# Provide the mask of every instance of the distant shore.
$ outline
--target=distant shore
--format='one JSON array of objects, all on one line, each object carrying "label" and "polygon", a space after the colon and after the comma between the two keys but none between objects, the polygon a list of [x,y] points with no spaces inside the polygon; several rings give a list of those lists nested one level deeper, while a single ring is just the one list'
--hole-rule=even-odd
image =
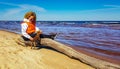
[{"label": "distant shore", "polygon": [[77,60],[71,58],[65,55],[50,49],[43,48],[38,50],[33,50],[28,47],[22,47],[22,46],[17,44],[15,41],[16,37],[20,36],[19,35],[11,32],[0,30],[0,69],[19,69],[17,68],[24,69],[79,69],[77,68],[82,69],[95,69],[93,68],[92,67],[85,64]]}]

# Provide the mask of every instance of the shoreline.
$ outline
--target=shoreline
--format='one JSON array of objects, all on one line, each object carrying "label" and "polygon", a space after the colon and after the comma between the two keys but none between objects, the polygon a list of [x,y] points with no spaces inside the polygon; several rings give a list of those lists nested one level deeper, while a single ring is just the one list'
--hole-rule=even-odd
[{"label": "shoreline", "polygon": [[4,69],[9,68],[15,69],[19,67],[19,68],[24,69],[41,69],[39,68],[44,69],[48,68],[51,69],[75,69],[79,68],[84,69],[94,69],[94,68],[77,60],[71,58],[65,55],[60,53],[53,50],[43,48],[38,50],[32,50],[29,48],[23,47],[14,42],[14,39],[19,35],[16,33],[3,30],[0,30],[0,39],[1,37],[0,44],[0,68]]},{"label": "shoreline", "polygon": [[69,46],[71,47],[77,51],[87,55],[93,57],[97,59],[99,59],[112,63],[119,65],[120,63],[119,61],[115,60],[111,59],[113,58],[108,58],[103,56],[97,55],[97,54],[92,52],[92,53],[88,51],[83,50],[82,48],[78,48],[73,46]]}]

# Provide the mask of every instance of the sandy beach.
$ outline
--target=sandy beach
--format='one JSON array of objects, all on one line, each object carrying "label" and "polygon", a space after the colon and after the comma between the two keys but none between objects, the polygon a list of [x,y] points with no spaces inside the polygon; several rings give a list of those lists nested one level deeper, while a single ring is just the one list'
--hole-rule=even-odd
[{"label": "sandy beach", "polygon": [[20,36],[17,34],[5,31],[2,31],[1,29],[0,34],[0,69],[93,69],[93,68],[77,60],[71,58],[63,54],[58,52],[51,49],[42,48],[38,50],[33,50],[29,48],[31,47],[24,47],[20,45],[18,45],[15,41],[16,37]]}]

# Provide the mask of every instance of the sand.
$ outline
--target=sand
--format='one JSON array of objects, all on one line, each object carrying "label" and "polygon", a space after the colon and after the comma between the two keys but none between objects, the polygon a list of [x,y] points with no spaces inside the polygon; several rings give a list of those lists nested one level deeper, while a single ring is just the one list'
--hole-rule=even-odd
[{"label": "sand", "polygon": [[30,47],[24,47],[20,45],[18,45],[15,41],[15,39],[20,35],[13,33],[1,30],[0,31],[0,69],[95,69],[75,59],[73,59],[61,53],[54,50],[45,48],[40,48],[42,49],[36,50],[30,49]]}]

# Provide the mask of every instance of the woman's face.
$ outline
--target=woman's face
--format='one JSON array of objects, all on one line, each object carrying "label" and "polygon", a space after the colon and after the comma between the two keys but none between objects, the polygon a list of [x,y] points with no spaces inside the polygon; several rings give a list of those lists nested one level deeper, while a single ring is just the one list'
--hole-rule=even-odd
[{"label": "woman's face", "polygon": [[34,22],[35,18],[34,16],[31,16],[27,19],[31,22]]}]

